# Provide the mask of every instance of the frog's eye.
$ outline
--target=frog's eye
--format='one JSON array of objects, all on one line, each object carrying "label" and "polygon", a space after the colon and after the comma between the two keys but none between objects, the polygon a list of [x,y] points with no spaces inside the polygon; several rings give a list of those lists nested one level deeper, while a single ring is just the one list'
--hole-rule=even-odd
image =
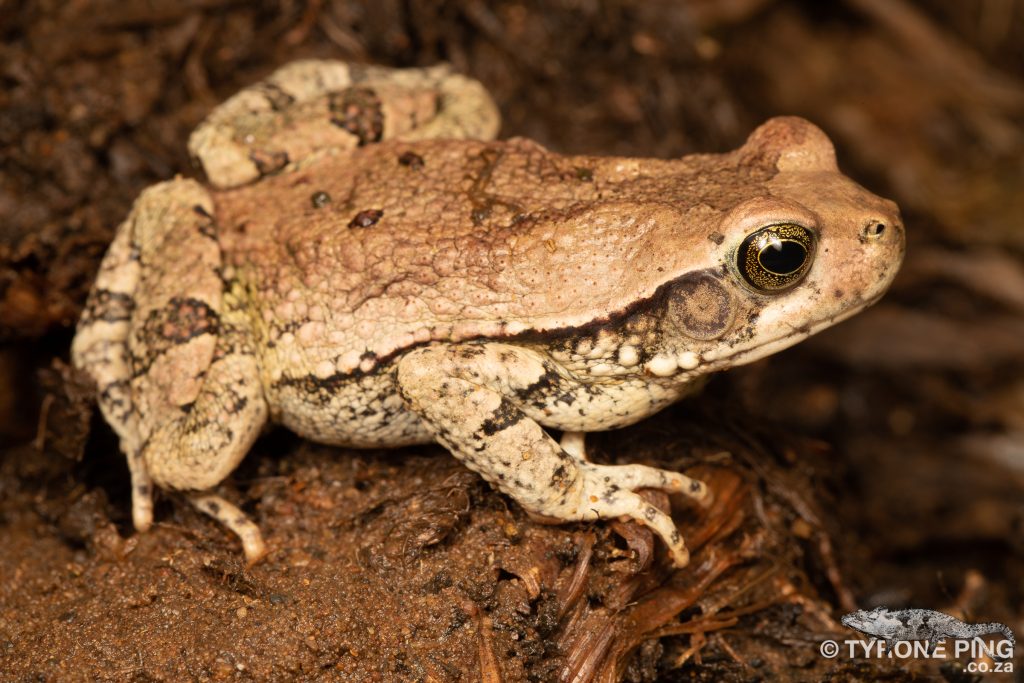
[{"label": "frog's eye", "polygon": [[814,258],[815,236],[813,232],[797,224],[777,224],[764,227],[748,235],[741,244],[737,252],[737,266],[742,277],[755,289],[766,292],[783,290],[796,284],[807,272]]}]

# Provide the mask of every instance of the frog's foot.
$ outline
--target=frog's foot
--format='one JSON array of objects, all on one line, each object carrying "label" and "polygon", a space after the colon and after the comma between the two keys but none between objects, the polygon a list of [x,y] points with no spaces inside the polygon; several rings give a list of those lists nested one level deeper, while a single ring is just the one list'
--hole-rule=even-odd
[{"label": "frog's foot", "polygon": [[685,543],[670,516],[644,500],[632,489],[653,488],[686,494],[697,499],[705,497],[708,489],[702,484],[679,474],[638,465],[604,466],[587,463],[564,450],[528,412],[532,387],[542,386],[541,379],[551,379],[551,369],[538,353],[519,347],[497,343],[425,347],[409,353],[399,361],[398,380],[400,390],[410,408],[420,415],[437,440],[467,465],[532,513],[564,521],[579,521],[628,517],[648,527],[664,540],[677,567],[684,567],[690,559]]},{"label": "frog's foot", "polygon": [[267,550],[258,526],[254,523],[236,506],[224,499],[216,495],[207,493],[193,493],[188,496],[189,501],[200,511],[212,517],[225,526],[238,536],[242,544],[247,563],[251,566],[266,556]]},{"label": "frog's foot", "polygon": [[[681,568],[689,563],[690,555],[684,539],[670,516],[650,503],[632,490],[621,488],[614,482],[615,476],[584,469],[577,495],[565,501],[555,501],[546,514],[583,521],[623,518],[630,519],[649,528],[664,541],[675,566]],[[653,488],[648,485],[637,488]]]},{"label": "frog's foot", "polygon": [[670,494],[679,493],[691,498],[705,506],[710,503],[709,489],[702,482],[694,480],[674,471],[657,469],[641,465],[611,466],[591,465],[587,456],[585,441],[586,432],[564,431],[559,443],[563,451],[575,458],[588,464],[583,469],[601,470],[601,474],[606,480],[624,489],[651,488],[661,490]]},{"label": "frog's foot", "polygon": [[676,567],[682,567],[689,563],[689,552],[682,537],[670,516],[666,514],[634,492],[638,489],[655,489],[687,496],[701,503],[709,498],[709,490],[705,484],[679,473],[638,464],[626,465],[599,465],[580,462],[579,467],[582,474],[579,495],[581,509],[561,511],[561,515],[570,514],[581,520],[616,518],[629,518],[650,528],[665,541]]},{"label": "frog's foot", "polygon": [[657,469],[642,465],[598,465],[587,462],[578,462],[582,483],[573,503],[558,501],[553,507],[542,512],[527,511],[532,520],[547,524],[566,519],[589,520],[627,518],[653,529],[665,542],[676,566],[683,567],[689,562],[689,551],[670,517],[654,507],[635,492],[638,488],[657,489],[670,493],[680,493],[702,503],[710,499],[710,491],[704,483],[675,472]]}]

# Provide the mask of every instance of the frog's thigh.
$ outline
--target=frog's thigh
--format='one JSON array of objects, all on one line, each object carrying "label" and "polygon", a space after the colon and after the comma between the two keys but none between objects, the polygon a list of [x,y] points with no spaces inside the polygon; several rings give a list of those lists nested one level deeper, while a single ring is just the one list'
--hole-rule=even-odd
[{"label": "frog's thigh", "polygon": [[441,444],[532,513],[565,520],[588,520],[627,516],[651,528],[665,541],[678,567],[688,563],[688,551],[671,518],[632,491],[637,488],[653,487],[700,496],[705,492],[703,485],[678,474],[638,465],[600,466],[581,461],[566,452],[516,404],[530,394],[531,388],[549,377],[549,369],[538,354],[518,347],[500,344],[432,346],[411,352],[398,363],[399,389],[412,410],[422,416]]},{"label": "frog's thigh", "polygon": [[200,491],[215,487],[235,468],[254,442],[267,418],[267,406],[262,394],[256,362],[251,354],[237,352],[219,339],[217,352],[222,355],[211,364],[202,381],[202,387],[193,402],[165,411],[142,452],[150,475],[157,484],[170,489]]},{"label": "frog's thigh", "polygon": [[[159,422],[143,449],[145,464],[155,483],[166,488],[201,492],[216,486],[233,470],[249,450],[267,419],[268,409],[262,391],[256,359],[241,333],[222,323],[213,360],[201,378],[201,387],[192,402],[168,409],[158,416]],[[263,556],[264,546],[258,530],[236,507],[212,494],[189,496],[197,508],[223,523],[240,537],[247,558],[251,564]]]},{"label": "frog's thigh", "polygon": [[133,520],[137,529],[145,530],[152,522],[152,482],[141,449],[168,410],[191,401],[195,382],[191,380],[208,366],[213,351],[212,317],[205,314],[221,307],[220,248],[212,237],[212,202],[206,190],[195,181],[176,179],[147,188],[137,199],[127,220],[120,228],[98,276],[74,348],[75,361],[98,381],[101,406],[120,436],[132,476]]}]

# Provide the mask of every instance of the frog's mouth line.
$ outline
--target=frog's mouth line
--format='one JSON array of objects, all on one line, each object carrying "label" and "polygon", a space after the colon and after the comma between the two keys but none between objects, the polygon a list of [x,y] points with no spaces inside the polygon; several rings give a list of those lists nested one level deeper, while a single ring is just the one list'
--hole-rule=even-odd
[{"label": "frog's mouth line", "polygon": [[781,335],[761,344],[754,348],[742,350],[730,354],[717,356],[710,358],[705,357],[704,367],[709,371],[716,371],[726,364],[730,367],[751,363],[790,347],[827,328],[844,321],[878,302],[886,294],[884,290],[877,295],[834,316],[821,319],[810,324],[804,329],[791,328],[790,333]]}]

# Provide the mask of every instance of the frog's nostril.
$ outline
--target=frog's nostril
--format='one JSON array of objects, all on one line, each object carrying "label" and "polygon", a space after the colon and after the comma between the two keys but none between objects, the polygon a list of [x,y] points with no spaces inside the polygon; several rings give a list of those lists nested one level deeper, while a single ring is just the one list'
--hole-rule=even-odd
[{"label": "frog's nostril", "polygon": [[884,234],[887,228],[886,224],[884,222],[876,220],[871,220],[865,227],[863,231],[864,237],[871,240],[876,240],[881,238]]}]

